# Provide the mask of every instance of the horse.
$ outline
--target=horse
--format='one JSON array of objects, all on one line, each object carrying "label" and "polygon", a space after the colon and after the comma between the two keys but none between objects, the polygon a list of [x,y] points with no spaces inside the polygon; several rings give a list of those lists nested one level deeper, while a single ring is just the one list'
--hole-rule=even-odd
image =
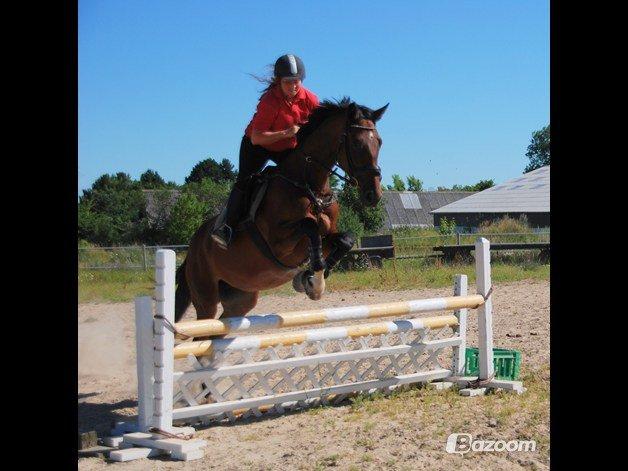
[{"label": "horse", "polygon": [[[319,300],[325,289],[325,280],[333,268],[354,244],[353,234],[338,232],[339,207],[329,183],[332,172],[359,189],[360,202],[367,207],[374,207],[382,198],[381,175],[378,158],[382,140],[375,125],[389,105],[376,110],[357,104],[346,97],[340,100],[321,102],[297,133],[298,146],[278,164],[275,172],[269,172],[266,192],[248,229],[236,231],[227,250],[218,247],[210,236],[217,216],[205,221],[192,236],[186,258],[176,273],[175,320],[179,320],[192,303],[198,319],[243,316],[255,307],[260,291],[278,287],[292,280],[295,291],[305,292],[310,299]],[[217,316],[218,303],[222,304],[223,312]],[[340,167],[346,175],[336,174],[336,167]]]}]

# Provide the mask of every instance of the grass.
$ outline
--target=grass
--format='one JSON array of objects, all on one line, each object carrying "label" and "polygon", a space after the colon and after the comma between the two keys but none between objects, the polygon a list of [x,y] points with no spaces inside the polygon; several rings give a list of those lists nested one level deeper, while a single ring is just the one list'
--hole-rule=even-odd
[{"label": "grass", "polygon": [[153,271],[124,270],[100,270],[96,271],[80,270],[78,278],[79,303],[92,302],[127,302],[133,300],[135,296],[146,295],[152,295],[154,287],[154,275]]},{"label": "grass", "polygon": [[[375,424],[397,420],[403,426],[408,420],[415,421],[424,417],[429,417],[431,421],[439,421],[444,426],[434,431],[434,438],[444,441],[449,433],[467,431],[468,427],[478,423],[487,423],[492,417],[497,420],[496,430],[504,433],[517,425],[520,439],[534,439],[537,443],[537,451],[541,450],[541,454],[546,454],[549,447],[549,441],[545,431],[549,421],[549,402],[550,396],[549,373],[549,364],[541,367],[523,371],[520,379],[526,388],[526,393],[519,395],[502,391],[473,399],[480,407],[482,417],[478,422],[478,417],[467,414],[478,414],[469,410],[469,399],[459,395],[455,389],[440,391],[423,388],[401,388],[387,395],[359,395],[352,399],[350,411],[344,420],[352,422],[368,421]],[[408,410],[414,411],[410,419],[407,414]]]},{"label": "grass", "polygon": [[[386,260],[382,269],[371,269],[355,271],[334,272],[327,281],[327,291],[340,291],[372,289],[393,291],[398,290],[445,287],[450,286],[454,275],[460,273],[469,275],[469,286],[475,282],[474,266],[470,264],[451,264],[432,259],[405,259],[401,260]],[[80,270],[78,279],[79,287],[79,302],[130,302],[137,295],[152,295],[154,276],[152,271],[132,270]],[[492,263],[492,280],[496,283],[526,280],[549,280],[550,266],[536,262],[531,258],[520,255],[508,258],[496,256]],[[290,296],[294,293],[290,283],[281,287],[261,293]]]}]

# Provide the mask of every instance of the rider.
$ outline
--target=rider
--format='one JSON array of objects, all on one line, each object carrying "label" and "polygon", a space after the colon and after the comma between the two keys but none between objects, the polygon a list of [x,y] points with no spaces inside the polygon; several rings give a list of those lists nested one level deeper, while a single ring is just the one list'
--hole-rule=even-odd
[{"label": "rider", "polygon": [[230,244],[234,227],[241,215],[245,185],[249,176],[260,171],[269,159],[278,164],[297,145],[296,134],[302,124],[306,122],[313,110],[319,103],[317,96],[301,85],[306,75],[304,65],[300,58],[292,54],[287,54],[278,58],[275,63],[272,81],[260,97],[256,112],[248,125],[242,138],[239,154],[239,173],[227,203],[227,210],[224,223],[212,232],[212,238],[221,248],[226,249]]}]

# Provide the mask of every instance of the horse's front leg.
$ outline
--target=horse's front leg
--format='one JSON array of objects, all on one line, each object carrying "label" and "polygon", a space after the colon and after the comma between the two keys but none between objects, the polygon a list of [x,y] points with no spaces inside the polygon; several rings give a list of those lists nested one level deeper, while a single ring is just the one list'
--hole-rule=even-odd
[{"label": "horse's front leg", "polygon": [[324,277],[327,278],[332,270],[338,263],[352,248],[355,242],[355,237],[349,232],[343,232],[330,234],[325,238],[324,245],[324,251],[328,252],[328,255],[325,260],[326,269],[325,267]]},{"label": "horse's front leg", "polygon": [[298,273],[293,281],[293,286],[298,292],[305,291],[309,298],[314,300],[320,299],[325,289],[325,272],[326,264],[323,255],[322,239],[319,233],[318,223],[314,219],[306,218],[300,222],[300,229],[305,236],[307,236],[310,242],[310,269],[306,271]]}]

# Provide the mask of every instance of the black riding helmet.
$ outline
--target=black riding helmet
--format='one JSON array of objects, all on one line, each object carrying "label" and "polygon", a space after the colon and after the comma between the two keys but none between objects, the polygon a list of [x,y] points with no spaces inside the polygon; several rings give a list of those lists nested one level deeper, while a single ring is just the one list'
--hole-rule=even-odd
[{"label": "black riding helmet", "polygon": [[303,62],[298,56],[291,54],[287,54],[278,58],[274,67],[274,75],[278,78],[298,78],[304,81],[305,75],[305,68]]}]

